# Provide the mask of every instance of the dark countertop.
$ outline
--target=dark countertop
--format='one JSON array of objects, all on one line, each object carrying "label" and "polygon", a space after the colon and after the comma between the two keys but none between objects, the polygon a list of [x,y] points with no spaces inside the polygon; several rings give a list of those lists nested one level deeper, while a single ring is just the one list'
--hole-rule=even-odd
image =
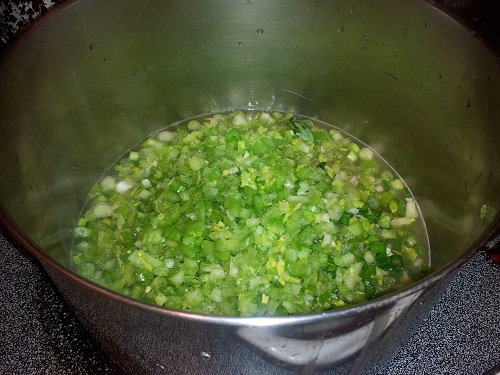
[{"label": "dark countertop", "polygon": [[90,339],[85,331],[55,289],[39,262],[7,233],[5,229],[0,223],[0,374],[10,375],[19,374],[109,374],[118,373]]},{"label": "dark countertop", "polygon": [[[413,307],[406,320],[399,322],[394,328],[398,333],[377,352],[377,360],[370,363],[368,374],[499,374],[500,368],[500,264],[492,261],[490,251],[482,250],[474,256],[449,280],[449,284],[440,283],[425,295],[426,302]],[[38,261],[11,237],[0,223],[0,374],[116,374],[120,373],[99,349],[60,296]],[[61,0],[6,1],[0,2],[0,53],[8,41],[12,40],[27,24]],[[471,1],[452,1],[442,0],[444,4],[465,17],[493,46],[500,47],[500,19],[495,0]],[[238,365],[233,373],[252,373],[252,363]],[[282,370],[262,364],[268,374],[285,374]],[[348,373],[352,366],[348,365],[330,374]],[[169,373],[176,373],[175,368]]]}]

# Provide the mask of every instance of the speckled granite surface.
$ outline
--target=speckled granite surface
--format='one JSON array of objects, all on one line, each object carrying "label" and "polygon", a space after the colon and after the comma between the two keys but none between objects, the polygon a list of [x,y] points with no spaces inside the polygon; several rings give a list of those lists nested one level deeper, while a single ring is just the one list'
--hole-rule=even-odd
[{"label": "speckled granite surface", "polygon": [[33,0],[29,1],[7,0],[2,0],[0,3],[0,52],[3,46],[10,42],[32,22],[49,9],[63,0]]},{"label": "speckled granite surface", "polygon": [[119,373],[88,338],[87,334],[55,290],[39,263],[7,234],[2,226],[0,233],[0,374],[115,374]]},{"label": "speckled granite surface", "polygon": [[[367,357],[362,372],[358,372],[358,368],[351,364],[328,374],[345,374],[351,371],[364,374],[500,374],[500,265],[493,262],[485,251],[480,251],[446,284],[439,285],[427,294],[423,300],[412,308],[407,318],[393,327],[393,335],[384,341],[374,356]],[[121,374],[108,358],[100,351],[57,292],[36,259],[14,241],[0,224],[0,375],[23,374]],[[0,50],[31,22],[61,0],[2,1],[0,3]],[[231,373],[236,374],[266,373],[272,375],[285,375],[291,372],[265,365],[255,366],[250,357],[247,363],[239,363]],[[474,7],[474,1],[443,2],[456,11],[467,12],[473,24],[482,21],[479,7]],[[190,373],[179,364],[177,368],[169,369],[166,373]],[[499,30],[498,25],[493,31],[493,39],[498,38]],[[479,25],[479,29],[486,32],[486,26]],[[487,1],[478,2],[484,7]]]}]

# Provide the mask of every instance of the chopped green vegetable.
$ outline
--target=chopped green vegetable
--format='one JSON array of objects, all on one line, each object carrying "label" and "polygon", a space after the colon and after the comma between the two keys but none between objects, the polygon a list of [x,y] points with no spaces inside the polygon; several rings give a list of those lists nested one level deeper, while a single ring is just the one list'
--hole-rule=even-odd
[{"label": "chopped green vegetable", "polygon": [[314,136],[312,130],[311,132],[312,122],[309,120],[297,121],[297,119],[293,115],[289,120],[292,126],[292,128],[295,134],[303,140],[307,142],[313,142],[314,140]]},{"label": "chopped green vegetable", "polygon": [[291,114],[237,111],[194,120],[156,132],[119,162],[111,172],[92,188],[85,212],[75,226],[74,268],[82,275],[108,288],[137,299],[174,309],[228,316],[257,316],[313,313],[369,300],[421,277],[428,261],[427,248],[416,240],[424,238],[416,202],[400,178],[369,148],[358,144],[333,127],[326,128]]},{"label": "chopped green vegetable", "polygon": [[498,212],[495,208],[488,206],[484,204],[484,205],[481,206],[480,211],[480,219],[484,220],[488,222],[494,221],[493,220],[494,218]]}]

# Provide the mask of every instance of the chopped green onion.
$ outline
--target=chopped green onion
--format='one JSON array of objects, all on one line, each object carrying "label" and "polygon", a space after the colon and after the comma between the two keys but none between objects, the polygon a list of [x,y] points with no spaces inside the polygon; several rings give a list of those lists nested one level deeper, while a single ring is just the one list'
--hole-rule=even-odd
[{"label": "chopped green onion", "polygon": [[239,316],[302,314],[322,311],[368,300],[421,277],[428,268],[426,249],[421,245],[420,222],[417,204],[410,192],[393,170],[370,148],[355,141],[337,129],[319,126],[311,120],[290,113],[234,111],[205,118],[196,118],[159,131],[145,140],[114,166],[114,173],[109,173],[91,189],[85,211],[75,226],[74,268],[81,275],[117,292],[168,308],[218,315]]},{"label": "chopped green onion", "polygon": [[102,218],[110,216],[112,212],[112,208],[108,203],[102,202],[97,202],[93,208],[93,212],[94,216],[98,218]]}]

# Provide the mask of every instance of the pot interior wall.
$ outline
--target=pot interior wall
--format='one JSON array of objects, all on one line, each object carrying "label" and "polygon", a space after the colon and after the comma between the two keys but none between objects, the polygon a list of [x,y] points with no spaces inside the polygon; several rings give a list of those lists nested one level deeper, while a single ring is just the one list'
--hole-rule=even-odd
[{"label": "pot interior wall", "polygon": [[6,56],[0,67],[0,169],[4,180],[0,186],[1,206],[21,232],[41,248],[67,265],[72,227],[91,186],[118,156],[156,129],[193,115],[236,108],[294,111],[337,125],[377,149],[396,169],[411,186],[421,206],[430,236],[433,269],[441,268],[464,253],[489,226],[478,218],[483,203],[499,209],[500,161],[498,126],[500,74],[494,58],[467,30],[423,1],[258,1],[149,1],[140,5],[131,0],[72,2],[39,22]]}]

